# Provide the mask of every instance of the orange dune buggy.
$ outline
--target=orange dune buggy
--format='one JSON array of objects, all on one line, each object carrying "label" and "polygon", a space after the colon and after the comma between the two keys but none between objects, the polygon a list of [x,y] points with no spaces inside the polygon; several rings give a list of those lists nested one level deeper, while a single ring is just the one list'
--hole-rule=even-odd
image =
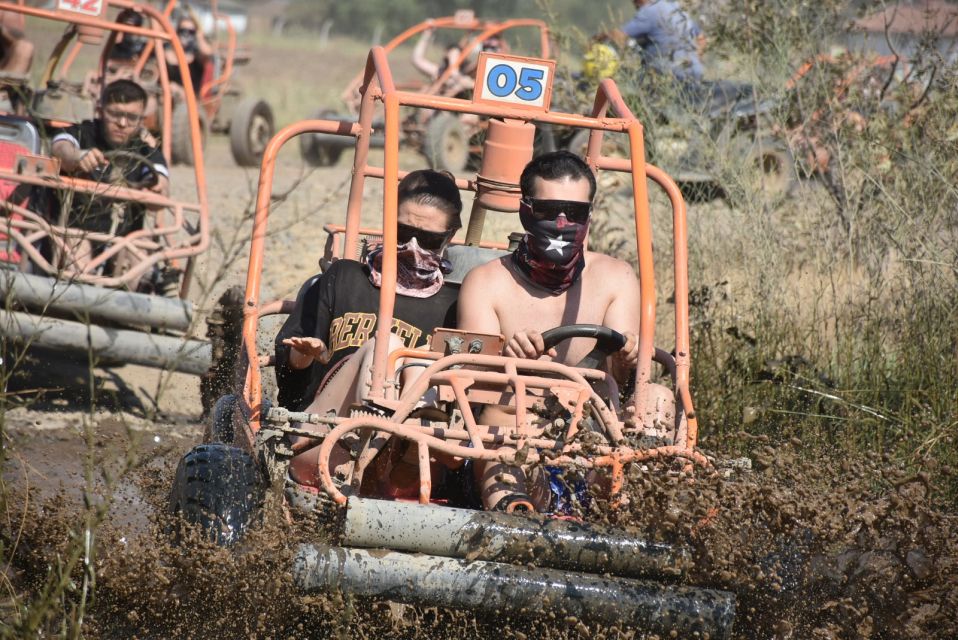
[{"label": "orange dune buggy", "polygon": [[[534,40],[537,46],[534,54],[542,58],[550,57],[549,29],[543,21],[532,19],[514,19],[499,21],[477,19],[471,10],[462,10],[452,16],[426,20],[404,31],[382,47],[388,54],[432,28],[438,33],[437,40],[450,33],[456,36],[458,53],[447,65],[439,65],[439,75],[433,78],[401,84],[402,90],[429,95],[451,97],[469,97],[455,79],[474,74],[477,53],[488,47],[490,41],[498,41],[504,52],[508,47],[507,40],[525,37],[525,41]],[[472,158],[477,160],[485,127],[485,119],[417,109],[402,119],[402,145],[420,152],[433,168],[457,173],[463,171]],[[300,137],[301,156],[312,166],[334,165],[351,142],[339,136],[311,133]],[[347,113],[337,113],[335,109],[321,109],[313,117],[353,122],[359,117],[363,74],[358,74],[341,94]],[[382,121],[378,119],[373,125],[373,146],[383,146]],[[549,139],[537,140],[537,146],[549,149]]]},{"label": "orange dune buggy", "polygon": [[[141,189],[120,170],[93,180],[60,175],[59,161],[48,154],[55,132],[77,121],[49,116],[50,106],[62,106],[67,94],[62,87],[81,87],[84,81],[71,79],[62,67],[70,67],[83,46],[99,46],[110,30],[146,37],[154,44],[171,43],[180,62],[185,61],[169,21],[157,9],[125,0],[60,0],[56,9],[40,9],[21,4],[4,6],[4,10],[67,25],[50,57],[40,90],[32,91],[27,115],[0,114],[0,267],[0,287],[7,301],[0,313],[0,332],[4,341],[81,353],[92,353],[94,357],[201,374],[207,371],[211,360],[209,343],[188,338],[193,322],[193,305],[186,300],[196,258],[209,247],[209,223],[204,170],[200,162],[194,169],[195,199],[178,200]],[[108,202],[115,223],[110,231],[91,231],[69,226],[70,208],[76,198]],[[120,25],[104,17],[109,10],[135,7],[152,20],[150,28]],[[131,212],[131,207],[154,208],[143,224],[122,235],[115,231]],[[165,153],[169,153],[171,99],[167,89],[159,100]],[[106,152],[112,166],[144,161],[127,152]],[[79,260],[76,240],[86,239],[98,248],[92,259]],[[199,127],[194,124],[188,133],[196,158],[202,158]],[[168,89],[169,80],[163,60],[157,60],[159,86]],[[191,93],[186,105],[193,123],[198,123],[198,106]],[[122,254],[124,268],[115,267]]]},{"label": "orange dune buggy", "polygon": [[[689,387],[689,342],[686,209],[677,185],[662,171],[645,163],[642,126],[626,107],[613,80],[602,81],[589,116],[549,111],[554,61],[490,53],[480,55],[474,98],[439,97],[396,87],[384,47],[372,49],[363,75],[358,123],[312,119],[283,128],[268,145],[261,169],[245,294],[242,346],[235,394],[221,398],[207,428],[206,442],[193,448],[180,462],[171,492],[171,509],[224,545],[237,541],[252,521],[267,488],[278,493],[295,509],[319,510],[330,523],[342,522],[335,541],[319,540],[298,549],[294,569],[296,584],[304,590],[331,590],[398,601],[517,615],[546,613],[598,621],[661,636],[729,638],[736,600],[729,592],[673,584],[690,566],[690,552],[681,546],[647,542],[629,531],[605,528],[585,521],[567,521],[548,514],[520,515],[453,507],[441,500],[430,470],[441,458],[471,464],[490,460],[521,467],[543,466],[570,475],[594,474],[605,479],[597,497],[611,509],[627,499],[626,470],[645,461],[668,458],[685,467],[710,464],[696,448],[697,423]],[[447,251],[455,270],[447,281],[458,282],[470,266],[504,255],[502,249],[478,243],[486,211],[518,212],[518,175],[533,154],[535,123],[582,128],[592,131],[585,160],[595,171],[621,171],[631,175],[642,310],[634,394],[622,401],[614,379],[603,368],[602,344],[596,361],[573,365],[503,356],[501,336],[437,328],[428,348],[387,351],[396,297],[397,194],[402,106],[489,118],[479,174],[456,179],[460,189],[475,193],[466,242]],[[283,146],[297,136],[314,133],[354,139],[353,174],[344,227],[331,228],[340,260],[357,256],[363,236],[380,236],[385,247],[371,390],[349,415],[317,415],[277,406],[263,384],[273,358],[256,352],[257,330],[264,316],[290,311],[291,301],[264,303],[259,297],[276,159]],[[671,203],[675,305],[674,345],[655,347],[656,297],[648,180],[665,189]],[[388,500],[388,475],[369,483],[391,442],[407,448],[418,462],[417,500]],[[364,189],[371,178],[383,180],[382,229],[360,228]],[[311,483],[299,484],[287,473],[292,459],[318,446],[320,451]],[[383,167],[368,164],[376,103],[385,108]],[[410,357],[427,365],[417,381],[401,388],[391,374],[399,357]],[[505,428],[482,423],[480,408],[486,404],[512,405],[516,422]],[[341,483],[332,477],[328,454],[340,445],[352,451],[351,471]],[[630,156],[616,159],[599,153],[604,135],[625,137]],[[610,330],[590,324],[559,328],[558,337],[605,336]],[[425,394],[438,394],[438,408],[427,416],[413,412]]]}]

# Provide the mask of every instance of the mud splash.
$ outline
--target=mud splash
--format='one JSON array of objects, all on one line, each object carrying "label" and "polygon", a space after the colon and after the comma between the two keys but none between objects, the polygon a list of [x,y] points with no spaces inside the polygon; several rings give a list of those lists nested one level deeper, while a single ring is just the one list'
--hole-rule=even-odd
[{"label": "mud splash", "polygon": [[[958,517],[933,499],[927,473],[910,474],[885,460],[866,458],[836,462],[796,442],[774,449],[759,441],[752,452],[753,472],[697,474],[694,481],[666,466],[630,469],[626,507],[600,510],[604,521],[660,541],[678,541],[692,545],[696,562],[689,583],[732,590],[739,597],[735,638],[953,638],[958,624]],[[96,528],[92,569],[84,570],[82,558],[68,571],[74,582],[63,601],[46,604],[51,611],[43,627],[52,635],[76,607],[84,579],[94,586],[81,627],[86,638],[316,637],[517,638],[641,638],[635,630],[597,626],[562,616],[525,621],[335,596],[307,597],[295,593],[290,572],[292,553],[298,542],[330,539],[324,522],[299,520],[290,525],[281,508],[270,508],[238,549],[220,550],[191,532],[181,544],[172,543],[173,524],[164,513],[176,456],[171,449],[137,465],[120,486],[142,498],[124,507],[150,510],[149,524],[132,534],[127,521],[108,516]],[[67,565],[93,509],[64,492],[35,502],[21,493],[8,497],[6,513],[23,515],[3,522],[3,538],[19,540],[12,579],[24,604],[39,606],[53,566]]]}]

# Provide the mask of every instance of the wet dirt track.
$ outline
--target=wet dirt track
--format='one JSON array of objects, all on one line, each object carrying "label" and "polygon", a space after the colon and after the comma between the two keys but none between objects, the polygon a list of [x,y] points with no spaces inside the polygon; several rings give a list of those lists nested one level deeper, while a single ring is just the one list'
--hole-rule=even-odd
[{"label": "wet dirt track", "polygon": [[[462,613],[335,597],[306,597],[293,593],[290,569],[296,542],[327,538],[321,522],[286,523],[278,509],[268,509],[264,521],[237,550],[223,551],[198,540],[173,547],[164,511],[175,462],[200,437],[198,380],[184,375],[166,376],[137,366],[90,370],[83,364],[41,353],[25,365],[8,390],[17,406],[6,411],[3,541],[15,559],[7,569],[8,597],[38,605],[51,566],[61,566],[76,584],[65,601],[45,604],[49,617],[39,626],[54,634],[83,598],[84,584],[95,585],[95,599],[85,601],[84,636],[93,638],[316,637],[497,637],[518,638],[643,637],[641,630],[596,627],[578,619],[559,616],[532,621],[492,619]],[[633,469],[627,487],[629,507],[604,511],[605,520],[655,540],[691,544],[696,563],[688,582],[735,591],[738,598],[736,638],[954,638],[958,632],[958,517],[931,501],[926,475],[910,475],[881,459],[833,461],[811,446],[797,442],[777,450],[751,439],[746,447],[756,466],[750,473],[698,475],[694,482],[661,468]],[[316,172],[310,186],[293,191],[270,238],[269,254],[284,259],[267,266],[266,297],[289,296],[314,267],[322,246],[321,223],[341,219],[339,204],[324,206],[326,196],[339,190],[349,170],[343,166]],[[218,234],[192,296],[204,311],[227,286],[242,281],[253,173],[232,166],[223,140],[213,140],[209,153],[210,197]],[[15,623],[27,613],[4,605],[3,623]],[[295,176],[299,169],[291,156],[284,165]],[[87,530],[94,532],[90,546],[82,544]]]}]

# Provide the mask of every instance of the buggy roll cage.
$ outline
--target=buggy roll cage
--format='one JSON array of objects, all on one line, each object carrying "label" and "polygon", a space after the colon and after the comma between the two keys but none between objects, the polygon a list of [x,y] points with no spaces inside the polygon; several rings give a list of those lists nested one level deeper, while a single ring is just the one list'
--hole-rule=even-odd
[{"label": "buggy roll cage", "polygon": [[[623,423],[599,401],[596,416],[610,435],[611,446],[599,447],[590,466],[611,467],[614,487],[621,484],[624,463],[671,455],[707,465],[705,457],[693,450],[697,439],[697,424],[689,388],[690,373],[686,209],[678,186],[663,171],[645,162],[642,124],[632,115],[611,78],[601,81],[590,116],[528,110],[396,89],[384,47],[375,47],[368,56],[360,90],[362,97],[358,123],[311,119],[290,125],[276,134],[267,146],[261,165],[244,302],[243,347],[248,365],[239,404],[247,423],[246,446],[254,449],[266,416],[259,367],[269,365],[270,357],[256,354],[256,333],[259,316],[289,310],[289,304],[272,303],[260,306],[260,292],[266,234],[276,157],[285,143],[303,133],[324,133],[356,137],[343,255],[355,256],[359,240],[363,188],[368,177],[383,178],[383,266],[370,401],[396,410],[391,420],[366,416],[350,418],[320,418],[320,422],[333,428],[321,443],[320,470],[324,487],[339,503],[346,500],[331,481],[325,458],[337,438],[355,429],[375,429],[416,441],[419,446],[421,501],[428,501],[429,448],[464,457],[514,462],[519,456],[501,457],[498,449],[485,449],[482,442],[498,442],[492,435],[478,433],[474,418],[468,416],[455,438],[473,443],[471,449],[433,438],[431,428],[403,424],[423,386],[436,383],[453,386],[454,398],[462,404],[467,386],[478,379],[513,388],[518,399],[527,388],[569,387],[580,399],[597,399],[586,378],[600,381],[612,377],[597,370],[584,370],[557,363],[473,354],[439,357],[398,400],[388,397],[387,359],[411,355],[435,361],[438,354],[420,350],[406,350],[389,355],[388,347],[395,302],[398,182],[405,173],[399,169],[400,106],[407,106],[591,129],[586,161],[593,170],[631,172],[640,288],[639,356],[636,371],[636,388],[631,407],[625,409],[639,429],[655,430],[656,407],[652,388],[652,362],[659,362],[672,375],[676,410],[687,422],[672,444],[643,450],[622,446]],[[672,208],[675,303],[675,356],[653,345],[656,312],[651,223],[646,178],[658,183],[669,197]],[[367,158],[376,102],[382,102],[385,113],[385,153],[383,167],[370,165]],[[630,158],[611,158],[600,154],[604,132],[628,134]],[[521,432],[523,407],[517,406],[518,441],[535,448],[556,445]],[[482,175],[475,180],[456,179],[459,189],[483,193]],[[486,371],[464,370],[470,382],[456,381],[456,365],[478,365]],[[524,459],[535,460],[538,454],[527,450]],[[571,461],[563,455],[552,462]],[[572,420],[581,419],[581,407]]]}]

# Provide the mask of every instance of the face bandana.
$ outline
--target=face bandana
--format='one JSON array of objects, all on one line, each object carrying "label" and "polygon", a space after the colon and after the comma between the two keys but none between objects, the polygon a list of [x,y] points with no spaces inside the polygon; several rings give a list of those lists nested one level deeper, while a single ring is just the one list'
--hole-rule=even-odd
[{"label": "face bandana", "polygon": [[513,263],[519,271],[535,284],[556,294],[564,292],[577,280],[585,266],[584,253],[584,244],[590,222],[578,223],[568,221],[565,215],[560,215],[552,220],[541,220],[534,217],[530,209],[524,203],[520,208],[520,221],[527,232],[512,256]]},{"label": "face bandana", "polygon": [[[435,252],[422,249],[414,236],[406,243],[397,246],[397,277],[396,290],[399,294],[412,297],[425,298],[434,295],[443,285],[443,274],[452,272],[452,264]],[[372,284],[378,288],[382,286],[382,263],[383,249],[380,245],[367,255],[366,263],[369,269],[369,277]]]}]

